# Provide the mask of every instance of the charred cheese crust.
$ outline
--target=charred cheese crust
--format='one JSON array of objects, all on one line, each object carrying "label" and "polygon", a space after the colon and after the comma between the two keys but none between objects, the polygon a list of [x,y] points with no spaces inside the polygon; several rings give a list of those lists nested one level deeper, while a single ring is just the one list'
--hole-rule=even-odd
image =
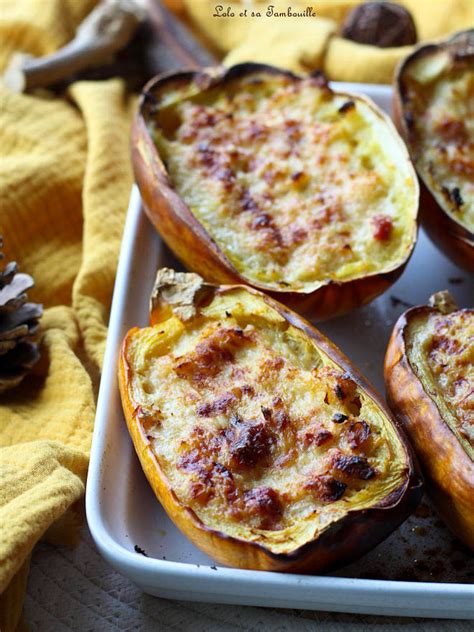
[{"label": "charred cheese crust", "polygon": [[394,428],[374,401],[307,336],[265,303],[240,287],[216,294],[194,319],[184,322],[172,314],[158,325],[130,332],[123,351],[129,377],[127,389],[135,414],[132,423],[140,424],[171,489],[183,505],[191,508],[205,526],[247,541],[261,544],[274,553],[289,552],[312,540],[333,523],[353,511],[374,507],[406,480],[405,450]]},{"label": "charred cheese crust", "polygon": [[282,73],[262,78],[255,72],[247,76],[227,80],[225,84],[201,90],[195,83],[183,93],[170,90],[156,107],[150,129],[174,188],[240,275],[262,288],[311,292],[329,281],[347,281],[397,268],[406,260],[414,242],[417,186],[404,146],[390,122],[367,100],[333,92],[318,79],[289,77]]},{"label": "charred cheese crust", "polygon": [[454,433],[469,456],[474,460],[474,310],[460,310],[447,314],[434,313],[432,312],[419,314],[410,325],[408,336],[408,356],[411,366],[422,383],[425,391],[433,398],[444,419]]},{"label": "charred cheese crust", "polygon": [[467,61],[456,60],[448,49],[441,49],[437,53],[421,57],[409,65],[404,76],[406,99],[410,104],[410,113],[408,122],[411,144],[415,152],[414,158],[418,171],[431,190],[440,206],[456,221],[472,232],[474,231],[474,55]]}]

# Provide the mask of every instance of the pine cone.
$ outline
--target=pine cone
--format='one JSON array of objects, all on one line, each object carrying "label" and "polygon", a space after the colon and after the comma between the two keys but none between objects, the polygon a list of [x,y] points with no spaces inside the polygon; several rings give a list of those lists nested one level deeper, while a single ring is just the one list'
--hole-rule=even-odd
[{"label": "pine cone", "polygon": [[[5,391],[18,385],[40,357],[38,342],[39,319],[44,311],[42,305],[26,302],[27,296],[26,291],[35,285],[31,276],[23,273],[18,273],[18,265],[14,262],[10,262],[4,268],[0,267],[0,394]],[[3,240],[0,236],[0,262],[4,256],[1,251]]]}]

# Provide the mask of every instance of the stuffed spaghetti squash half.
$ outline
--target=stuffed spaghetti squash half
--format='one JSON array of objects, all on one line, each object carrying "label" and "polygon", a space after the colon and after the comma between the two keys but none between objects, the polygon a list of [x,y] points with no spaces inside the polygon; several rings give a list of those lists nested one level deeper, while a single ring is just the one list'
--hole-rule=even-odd
[{"label": "stuffed spaghetti squash half", "polygon": [[156,78],[146,86],[133,128],[132,153],[135,175],[150,220],[183,264],[209,281],[219,283],[246,283],[315,318],[329,317],[368,302],[388,288],[404,269],[415,243],[419,185],[405,147],[388,117],[369,98],[332,91],[322,76],[301,77],[273,67],[257,64],[241,64],[226,70],[219,68],[196,72],[181,72]]},{"label": "stuffed spaghetti squash half", "polygon": [[406,432],[419,460],[425,476],[427,490],[447,524],[474,551],[474,309],[458,309],[447,291],[433,294],[428,305],[411,308],[401,315],[394,328],[387,350],[385,362],[385,378],[388,402]]},{"label": "stuffed spaghetti squash half", "polygon": [[394,118],[408,148],[421,181],[421,201],[420,210],[422,223],[435,244],[456,263],[467,270],[474,272],[474,28],[457,34],[442,42],[422,44],[402,62],[396,74],[394,85]]},{"label": "stuffed spaghetti squash half", "polygon": [[406,518],[420,500],[421,484],[415,472],[408,447],[385,406],[341,352],[309,324],[261,292],[242,286],[210,286],[196,274],[160,270],[152,300],[150,327],[132,329],[125,338],[120,358],[119,380],[126,421],[138,455],[151,486],[171,519],[196,545],[221,563],[243,568],[308,572],[323,571],[358,557],[381,541]]}]

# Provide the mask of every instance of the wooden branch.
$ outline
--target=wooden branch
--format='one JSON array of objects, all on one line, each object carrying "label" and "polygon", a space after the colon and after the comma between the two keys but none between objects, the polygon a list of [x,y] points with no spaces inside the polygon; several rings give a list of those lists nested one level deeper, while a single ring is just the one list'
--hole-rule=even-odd
[{"label": "wooden branch", "polygon": [[104,0],[86,17],[77,30],[75,38],[65,46],[52,54],[39,58],[19,53],[14,55],[3,79],[6,86],[18,93],[33,88],[50,86],[88,67],[101,64],[125,46],[132,38],[140,22],[147,14],[142,0]]}]

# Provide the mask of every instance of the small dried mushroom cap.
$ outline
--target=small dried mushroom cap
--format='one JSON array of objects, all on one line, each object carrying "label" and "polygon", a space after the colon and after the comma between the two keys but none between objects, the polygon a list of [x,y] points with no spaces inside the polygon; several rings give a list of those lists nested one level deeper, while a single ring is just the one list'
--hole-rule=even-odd
[{"label": "small dried mushroom cap", "polygon": [[169,309],[184,322],[192,318],[196,312],[196,305],[212,286],[204,282],[203,278],[199,275],[195,273],[178,272],[172,269],[167,268],[163,268],[158,270],[150,301],[150,313],[162,312],[164,315]]},{"label": "small dried mushroom cap", "polygon": [[439,311],[444,314],[448,314],[458,309],[458,306],[452,296],[448,290],[444,290],[435,293],[431,296],[428,302],[429,306],[435,308]]},{"label": "small dried mushroom cap", "polygon": [[417,43],[417,34],[415,25],[412,17],[408,10],[401,6],[390,2],[366,2],[353,9],[348,15],[342,26],[342,37],[359,43],[376,46],[383,48],[410,45]]},{"label": "small dried mushroom cap", "polygon": [[[18,265],[14,262],[9,262],[0,273],[0,394],[5,391],[18,385],[40,357],[37,342],[39,326],[39,319],[43,312],[42,306],[34,303],[28,303],[26,291],[35,285],[31,276],[18,272]],[[0,236],[0,250],[4,242]],[[0,251],[0,262],[4,256]]]}]

